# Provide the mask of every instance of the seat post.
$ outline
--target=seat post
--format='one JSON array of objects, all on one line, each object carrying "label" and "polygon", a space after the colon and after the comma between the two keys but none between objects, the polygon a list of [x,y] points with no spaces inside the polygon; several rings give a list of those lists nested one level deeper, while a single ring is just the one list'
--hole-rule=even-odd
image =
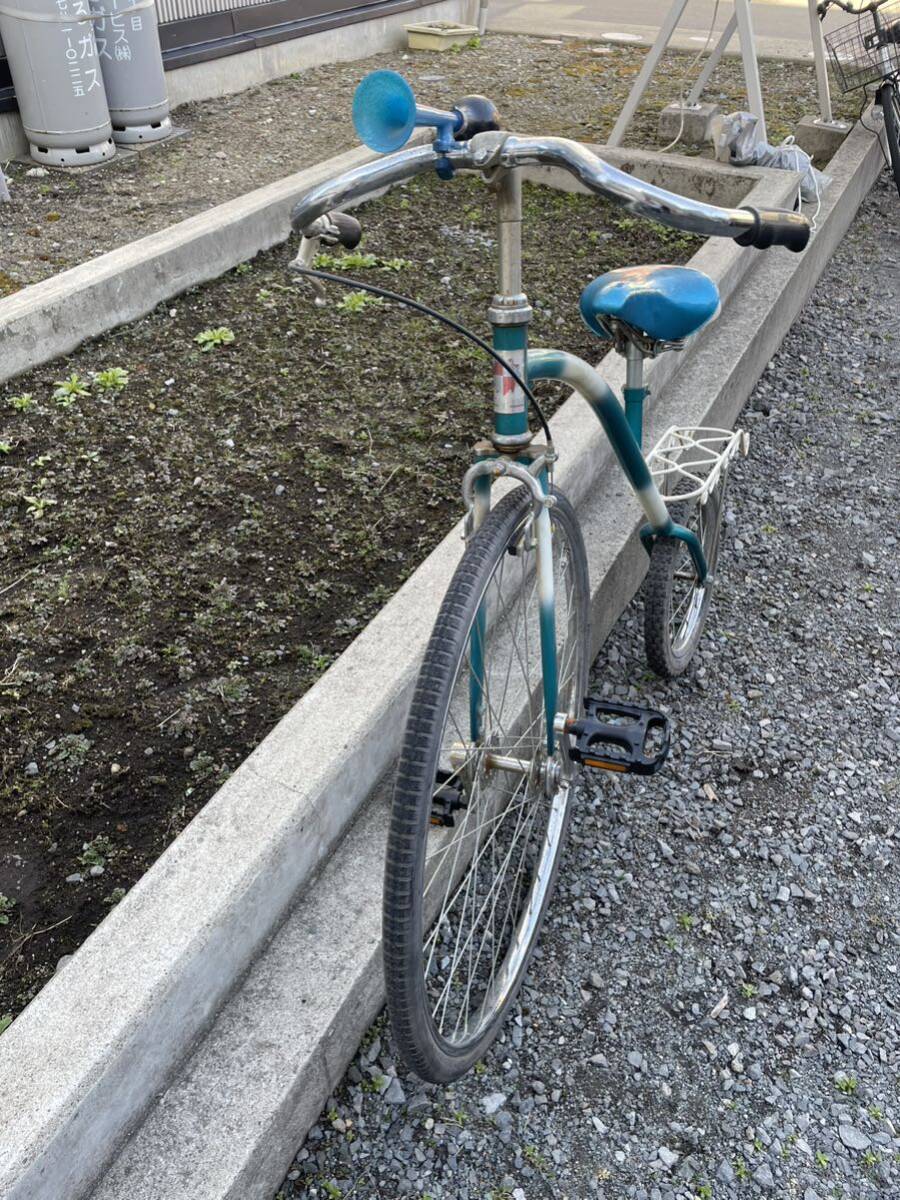
[{"label": "seat post", "polygon": [[[518,170],[504,169],[497,174],[494,183],[497,195],[498,249],[498,291],[493,297],[488,316],[493,328],[493,347],[523,377],[527,368],[528,326],[533,312],[522,289],[521,252],[522,198],[521,174]],[[510,452],[528,446],[532,436],[529,430],[527,398],[519,385],[495,362],[494,373],[494,430],[492,438],[495,448]]]},{"label": "seat post", "polygon": [[643,382],[644,355],[637,345],[629,340],[626,345],[626,380],[624,389],[625,415],[633,435],[639,446],[642,446],[643,426],[643,405],[648,392]]}]

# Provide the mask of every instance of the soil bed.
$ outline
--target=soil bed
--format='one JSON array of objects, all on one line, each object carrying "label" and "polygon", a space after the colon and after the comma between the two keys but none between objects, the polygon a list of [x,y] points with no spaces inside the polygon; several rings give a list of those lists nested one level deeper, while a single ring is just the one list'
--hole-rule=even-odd
[{"label": "soil bed", "polygon": [[[179,107],[174,121],[188,130],[188,135],[89,172],[28,177],[26,164],[10,164],[12,203],[3,206],[0,236],[0,297],[134,239],[155,231],[358,144],[350,120],[352,93],[364,72],[386,66],[404,72],[424,101],[444,104],[468,92],[487,92],[497,101],[509,129],[603,141],[608,135],[644,59],[646,48],[604,45],[599,57],[586,42],[570,40],[556,46],[522,36],[490,35],[479,48],[444,54],[390,52],[358,62],[329,64],[227,97]],[[790,133],[801,116],[816,109],[813,64],[766,60],[759,62],[770,140],[777,143]],[[681,93],[693,56],[671,51],[658,68],[629,132],[627,144],[653,149],[660,145],[656,130],[658,111]],[[726,57],[715,71],[704,98],[718,102],[726,112],[747,107],[740,60]],[[856,117],[859,99],[835,91],[835,115]]]},{"label": "soil bed", "polygon": [[[17,1012],[194,815],[224,779],[364,625],[460,516],[458,489],[470,448],[489,418],[490,366],[476,348],[421,317],[338,293],[339,307],[319,309],[288,280],[291,248],[284,245],[27,377],[0,393],[3,541],[0,820],[0,1014]],[[493,282],[493,203],[489,192],[475,180],[422,179],[360,210],[370,256],[357,270],[446,310],[482,333]],[[602,348],[579,321],[576,298],[587,279],[618,264],[689,259],[700,241],[626,216],[593,199],[526,186],[525,281],[535,310],[534,339],[596,357]],[[205,352],[196,339],[204,330],[213,344]]]}]

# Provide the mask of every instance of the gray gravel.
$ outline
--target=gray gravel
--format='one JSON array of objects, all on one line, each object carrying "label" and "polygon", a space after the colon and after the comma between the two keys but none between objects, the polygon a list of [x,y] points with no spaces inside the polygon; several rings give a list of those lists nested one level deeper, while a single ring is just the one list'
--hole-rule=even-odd
[{"label": "gray gravel", "polygon": [[900,1196],[898,900],[900,710],[897,669],[897,396],[900,371],[900,205],[886,178],[875,188],[816,292],[752,395],[742,421],[753,436],[752,457],[735,471],[727,505],[728,532],[714,611],[695,671],[672,686],[649,677],[642,660],[639,601],[621,619],[596,666],[595,689],[668,708],[678,733],[669,768],[650,781],[588,778],[583,785],[559,887],[535,965],[502,1040],[475,1073],[450,1088],[424,1087],[399,1068],[383,1019],[374,1028],[297,1156],[281,1196],[451,1200],[607,1197],[661,1200],[766,1196],[822,1200]]}]

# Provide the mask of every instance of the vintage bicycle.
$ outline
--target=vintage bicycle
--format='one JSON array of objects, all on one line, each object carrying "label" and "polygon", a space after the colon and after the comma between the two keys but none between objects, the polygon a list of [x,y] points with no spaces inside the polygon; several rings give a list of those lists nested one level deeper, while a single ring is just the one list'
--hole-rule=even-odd
[{"label": "vintage bicycle", "polygon": [[900,0],[873,0],[857,7],[843,0],[823,0],[816,8],[821,20],[832,6],[854,16],[857,20],[823,36],[836,76],[844,93],[862,88],[866,96],[868,86],[876,84],[875,103],[881,108],[889,154],[889,161],[896,187],[900,194]]},{"label": "vintage bicycle", "polygon": [[[641,451],[645,358],[681,346],[719,310],[718,288],[704,273],[681,265],[617,269],[590,282],[580,298],[581,315],[598,337],[612,342],[628,361],[623,404],[591,364],[563,350],[528,348],[529,307],[521,279],[521,168],[539,163],[562,167],[594,193],[609,197],[635,214],[699,235],[731,237],[745,246],[803,249],[809,237],[809,222],[799,213],[720,208],[681,197],[619,171],[573,140],[504,133],[492,102],[468,96],[449,111],[418,107],[408,83],[394,72],[378,71],[364,78],[354,97],[353,116],[361,140],[386,156],[317,187],[295,205],[291,223],[303,235],[295,266],[323,294],[324,282],[349,283],[312,265],[321,245],[358,245],[361,226],[340,207],[427,171],[449,182],[461,171],[483,176],[497,198],[498,285],[487,314],[494,333],[491,346],[444,314],[367,282],[350,284],[425,311],[476,341],[493,360],[493,430],[476,448],[463,482],[466,547],[440,608],[415,687],[395,782],[387,848],[383,916],[385,977],[390,1016],[400,1050],[409,1067],[426,1080],[447,1082],[466,1072],[493,1042],[522,982],[546,911],[570,818],[575,770],[582,768],[649,774],[661,768],[670,744],[666,716],[655,710],[588,697],[590,593],[584,541],[574,509],[552,480],[556,457],[549,426],[531,389],[537,380],[562,380],[585,398],[599,419],[647,519],[640,535],[650,556],[646,639],[651,663],[668,676],[682,672],[696,647],[707,611],[718,549],[722,493],[728,466],[743,438],[729,430],[671,429],[647,457]],[[417,125],[435,129],[435,141],[403,149]],[[503,479],[518,485],[492,505],[492,485]],[[529,413],[544,433],[537,441]]]}]

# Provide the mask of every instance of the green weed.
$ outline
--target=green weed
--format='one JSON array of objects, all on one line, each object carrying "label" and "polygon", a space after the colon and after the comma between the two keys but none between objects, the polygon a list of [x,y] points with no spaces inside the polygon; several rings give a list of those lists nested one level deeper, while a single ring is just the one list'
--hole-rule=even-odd
[{"label": "green weed", "polygon": [[201,352],[208,352],[215,348],[233,343],[235,339],[233,331],[227,327],[222,326],[203,330],[195,336],[194,340],[201,348]]}]

